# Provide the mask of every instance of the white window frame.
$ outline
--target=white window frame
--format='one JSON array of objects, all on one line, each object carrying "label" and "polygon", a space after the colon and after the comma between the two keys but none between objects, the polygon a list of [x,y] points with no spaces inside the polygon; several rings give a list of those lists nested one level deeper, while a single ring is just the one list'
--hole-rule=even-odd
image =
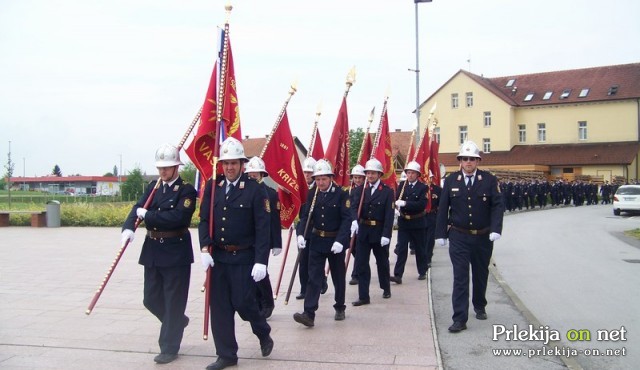
[{"label": "white window frame", "polygon": [[520,124],[522,125],[518,125],[519,141],[519,143],[525,143],[526,141],[526,125],[524,124]]},{"label": "white window frame", "polygon": [[538,126],[538,142],[546,142],[546,124],[544,123],[538,123],[537,128]]},{"label": "white window frame", "polygon": [[586,140],[588,139],[587,122],[588,121],[578,121],[578,139],[582,141]]},{"label": "white window frame", "polygon": [[473,107],[473,92],[466,92],[466,107],[471,108],[469,107]]},{"label": "white window frame", "polygon": [[491,127],[492,120],[491,113],[490,111],[485,111],[483,117],[484,127]]},{"label": "white window frame", "polygon": [[451,106],[453,109],[457,109],[459,106],[459,100],[458,93],[452,93],[451,96]]},{"label": "white window frame", "polygon": [[489,138],[483,138],[483,153],[490,153],[491,151],[491,139]]},{"label": "white window frame", "polygon": [[468,126],[466,125],[463,125],[459,126],[459,144],[462,144],[467,140],[468,136]]}]

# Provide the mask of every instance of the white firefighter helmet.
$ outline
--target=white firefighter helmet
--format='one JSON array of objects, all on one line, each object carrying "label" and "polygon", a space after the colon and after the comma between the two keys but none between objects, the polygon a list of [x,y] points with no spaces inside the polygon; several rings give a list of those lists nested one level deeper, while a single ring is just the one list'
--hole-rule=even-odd
[{"label": "white firefighter helmet", "polygon": [[332,167],[329,161],[325,159],[320,159],[315,163],[314,167],[314,171],[312,176],[314,177],[322,175],[330,176],[334,176],[334,174],[332,170]]},{"label": "white firefighter helmet", "polygon": [[266,167],[265,163],[260,157],[256,156],[253,156],[248,162],[245,167],[245,173],[262,173],[263,177],[268,177],[269,175],[267,171],[266,172]]},{"label": "white firefighter helmet", "polygon": [[382,164],[378,159],[372,158],[366,162],[364,170],[367,171],[375,171],[379,172],[383,174],[384,172]]},{"label": "white firefighter helmet", "polygon": [[405,166],[404,170],[411,170],[421,173],[421,166],[415,161],[411,161]]},{"label": "white firefighter helmet", "polygon": [[477,145],[472,141],[465,141],[461,146],[460,151],[457,157],[458,161],[461,157],[470,157],[481,158],[480,153],[480,151]]},{"label": "white firefighter helmet", "polygon": [[170,167],[183,164],[180,160],[179,152],[178,148],[171,144],[162,144],[157,150],[155,154],[155,167]]},{"label": "white firefighter helmet", "polygon": [[365,176],[364,168],[362,165],[358,164],[354,166],[350,174],[352,176]]},{"label": "white firefighter helmet", "polygon": [[222,142],[220,149],[220,156],[219,161],[228,160],[239,159],[245,162],[249,161],[244,154],[244,147],[240,141],[232,137],[229,137]]},{"label": "white firefighter helmet", "polygon": [[314,167],[316,163],[316,161],[314,158],[310,157],[309,157],[305,159],[303,163],[303,172],[314,172]]}]

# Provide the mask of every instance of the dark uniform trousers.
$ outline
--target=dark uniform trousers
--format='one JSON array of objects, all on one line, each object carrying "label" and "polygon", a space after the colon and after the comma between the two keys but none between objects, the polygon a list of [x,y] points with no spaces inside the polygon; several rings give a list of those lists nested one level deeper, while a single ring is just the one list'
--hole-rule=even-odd
[{"label": "dark uniform trousers", "polygon": [[[142,248],[138,263],[144,266],[144,290],[143,305],[162,323],[158,341],[161,353],[178,354],[186,321],[185,312],[188,296],[193,251],[190,234],[188,230],[195,207],[197,194],[193,186],[184,182],[179,176],[171,186],[164,185],[157,190],[146,213],[144,223],[148,232],[160,232],[180,235],[161,238],[146,236]],[[136,209],[143,207],[151,193],[155,184],[155,180],[149,184],[145,193],[133,207],[122,228],[133,230],[137,218]]]},{"label": "dark uniform trousers", "polygon": [[425,210],[427,202],[426,196],[427,192],[427,186],[417,180],[413,186],[409,183],[401,182],[399,188],[404,190],[402,193],[402,200],[406,200],[406,205],[400,208],[400,214],[398,221],[397,259],[394,269],[394,276],[399,277],[403,276],[406,263],[408,256],[408,249],[409,243],[414,246],[418,275],[426,274],[428,267],[425,227],[426,228]]},{"label": "dark uniform trousers", "polygon": [[465,323],[468,319],[469,297],[469,266],[471,265],[473,287],[472,302],[476,311],[485,309],[487,302],[485,297],[488,275],[488,268],[494,244],[489,239],[490,232],[501,233],[504,213],[504,205],[496,177],[487,172],[478,169],[472,185],[465,185],[465,177],[460,171],[452,173],[446,178],[440,199],[436,225],[435,238],[448,238],[450,243],[449,250],[450,257],[453,268],[454,281],[452,295],[453,321]]},{"label": "dark uniform trousers", "polygon": [[[357,249],[355,262],[358,275],[358,291],[360,300],[370,300],[369,287],[371,279],[370,258],[372,251],[376,261],[377,269],[380,288],[384,291],[390,291],[389,245],[381,246],[381,237],[385,236],[391,239],[394,213],[393,190],[384,184],[380,183],[372,196],[370,193],[371,189],[367,184],[364,188],[365,193],[360,217],[356,249]],[[357,204],[351,204],[352,219],[357,219]],[[356,190],[355,198],[361,196],[362,186]],[[376,225],[366,225],[374,221]]]},{"label": "dark uniform trousers", "polygon": [[[300,282],[300,294],[305,296],[309,278],[309,251],[308,247],[303,249],[297,249],[300,256],[299,261],[299,267],[298,274]],[[301,222],[300,221],[296,227],[296,231],[297,235],[303,235],[306,241],[308,240],[310,235],[310,230],[307,230],[307,234],[304,235],[306,224]],[[306,202],[301,205],[299,213],[299,218],[301,219],[303,214],[308,213],[310,205],[310,202]],[[309,194],[313,194],[315,191],[315,181],[309,188]]]},{"label": "dark uniform trousers", "polygon": [[[271,250],[278,248],[282,249],[281,223],[280,218],[280,206],[277,192],[273,189],[262,183],[269,197],[271,212],[271,237],[270,246]],[[256,293],[260,309],[273,309],[275,305],[272,286],[268,272],[264,279],[256,283],[257,287]]]},{"label": "dark uniform trousers", "polygon": [[[319,299],[325,276],[325,265],[328,260],[333,285],[335,292],[335,302],[334,307],[336,311],[345,311],[345,300],[346,278],[345,254],[349,241],[351,219],[349,195],[333,183],[326,192],[314,191],[309,193],[306,204],[312,204],[314,195],[316,199],[313,210],[307,208],[301,216],[300,223],[305,226],[309,219],[308,226],[310,230],[307,245],[303,250],[308,250],[308,265],[309,279],[307,285],[304,306],[305,313],[314,320],[319,304]],[[334,242],[339,242],[343,247],[341,253],[334,254],[331,249]],[[323,231],[332,235],[322,235]]]},{"label": "dark uniform trousers", "polygon": [[[230,361],[237,361],[238,344],[236,340],[234,314],[238,313],[241,319],[249,321],[253,332],[260,341],[267,340],[271,329],[265,318],[260,313],[256,293],[257,286],[251,275],[254,264],[259,263],[267,265],[269,256],[270,232],[270,203],[265,188],[243,173],[234,187],[225,193],[227,181],[223,178],[216,184],[214,206],[215,231],[213,241],[209,233],[209,219],[211,199],[211,179],[207,183],[201,205],[199,226],[200,246],[212,245],[212,255],[215,264],[210,270],[210,297],[211,325],[217,356]],[[241,248],[235,251],[224,250],[225,245]]]}]

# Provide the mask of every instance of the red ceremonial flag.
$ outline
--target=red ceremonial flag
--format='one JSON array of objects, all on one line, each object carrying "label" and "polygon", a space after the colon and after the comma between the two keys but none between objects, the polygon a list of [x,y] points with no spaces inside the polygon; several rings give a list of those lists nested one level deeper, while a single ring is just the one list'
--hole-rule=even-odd
[{"label": "red ceremonial flag", "polygon": [[371,157],[372,147],[371,133],[370,135],[367,131],[363,139],[364,141],[362,148],[362,154],[360,158],[359,159],[358,164],[362,165],[364,168],[366,163]]},{"label": "red ceremonial flag", "polygon": [[435,138],[435,134],[431,139],[430,148],[430,155],[429,168],[434,176],[433,181],[437,186],[441,186],[440,182],[442,174],[440,172],[440,165],[438,156],[439,148],[439,144]]},{"label": "red ceremonial flag", "polygon": [[313,141],[311,145],[310,152],[311,157],[317,160],[323,158],[324,158],[324,151],[322,142],[319,131],[316,124],[314,126]]},{"label": "red ceremonial flag", "polygon": [[430,137],[426,129],[415,154],[414,160],[421,166],[421,171],[422,173],[421,180],[426,183],[428,179],[428,173],[430,157]]},{"label": "red ceremonial flag", "polygon": [[[241,141],[240,119],[236,87],[235,73],[228,29],[228,23],[222,33],[222,50],[219,54],[220,58],[220,64],[224,67],[219,71],[218,61],[215,63],[209,85],[202,108],[201,120],[194,138],[185,151],[202,175],[203,181],[211,178],[213,174],[213,158],[220,155],[216,151],[216,140],[222,141],[227,137],[232,136]],[[222,97],[222,122],[217,122],[218,116],[218,101],[219,93]],[[217,87],[221,80],[224,90],[218,92]],[[225,131],[218,135],[222,126]],[[218,77],[218,72],[222,73]]]},{"label": "red ceremonial flag", "polygon": [[279,185],[278,190],[279,198],[281,205],[280,215],[282,227],[289,228],[298,214],[303,201],[306,201],[308,186],[299,186],[305,183],[300,160],[293,139],[290,129],[286,109],[284,114],[272,136],[271,136],[262,156],[267,171],[272,179]]},{"label": "red ceremonial flag", "polygon": [[[415,156],[415,150],[414,141],[413,139],[410,143],[410,145],[406,159],[406,161],[407,163],[413,160],[414,154]],[[413,138],[413,135],[412,136]]]},{"label": "red ceremonial flag", "polygon": [[328,147],[325,154],[325,158],[333,165],[334,179],[337,185],[342,186],[348,186],[350,183],[349,172],[350,174],[349,159],[349,130],[346,97],[344,97],[333,130]]},{"label": "red ceremonial flag", "polygon": [[372,156],[379,160],[382,164],[384,172],[381,178],[381,181],[396,191],[397,186],[395,170],[393,162],[391,142],[389,132],[389,125],[388,121],[387,110],[383,108],[383,113],[381,119],[379,132],[374,151]]}]

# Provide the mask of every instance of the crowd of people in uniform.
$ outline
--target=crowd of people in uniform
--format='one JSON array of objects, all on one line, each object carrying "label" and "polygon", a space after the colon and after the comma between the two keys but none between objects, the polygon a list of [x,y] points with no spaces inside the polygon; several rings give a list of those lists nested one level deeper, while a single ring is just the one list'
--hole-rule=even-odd
[{"label": "crowd of people in uniform", "polygon": [[611,204],[613,196],[619,186],[618,184],[611,184],[607,181],[600,185],[590,181],[577,180],[571,181],[564,179],[559,179],[551,182],[545,179],[514,179],[509,178],[500,180],[500,188],[504,198],[505,207],[505,211],[513,212],[517,210],[540,208],[572,205],[577,206],[603,204]]},{"label": "crowd of people in uniform", "polygon": [[[597,204],[599,194],[603,203],[609,203],[616,186],[605,183],[600,187],[579,181],[509,180],[500,181],[491,173],[478,168],[481,161],[480,150],[473,141],[465,141],[457,157],[461,168],[446,177],[441,186],[433,181],[434,175],[414,161],[408,162],[396,191],[382,182],[383,166],[375,157],[351,169],[351,185],[344,187],[336,185],[332,164],[325,159],[307,158],[302,165],[309,194],[300,208],[296,242],[299,253],[299,271],[300,293],[296,298],[304,301],[303,310],[293,315],[293,320],[306,327],[314,327],[321,296],[328,290],[327,273],[331,278],[334,294],[335,321],[346,320],[346,285],[357,285],[358,298],[350,304],[357,307],[371,304],[371,253],[374,257],[382,300],[392,298],[391,284],[401,285],[407,274],[405,267],[409,254],[415,255],[417,280],[426,280],[435,245],[448,247],[454,278],[452,295],[453,323],[448,330],[456,334],[466,329],[471,301],[477,320],[486,320],[488,268],[494,242],[501,238],[504,212],[547,206]],[[221,144],[219,161],[224,172],[207,181],[201,199],[198,231],[202,265],[207,274],[207,296],[217,360],[206,369],[218,370],[238,364],[238,345],[235,334],[235,314],[249,323],[258,340],[262,356],[269,356],[275,346],[268,320],[274,309],[273,293],[268,273],[269,255],[277,256],[282,250],[279,195],[262,181],[269,175],[261,157],[246,158],[242,142],[230,137]],[[132,208],[123,226],[122,244],[133,241],[136,225],[144,220],[146,235],[139,261],[144,267],[144,305],[161,323],[159,339],[160,352],[153,360],[161,365],[177,359],[184,330],[190,320],[185,314],[193,257],[191,237],[188,228],[195,210],[197,191],[180,178],[178,168],[181,163],[178,148],[167,144],[156,150],[156,164],[160,177]],[[396,262],[390,267],[390,246],[393,229],[397,227]],[[353,259],[350,279],[347,283],[347,272],[351,255]]]}]

